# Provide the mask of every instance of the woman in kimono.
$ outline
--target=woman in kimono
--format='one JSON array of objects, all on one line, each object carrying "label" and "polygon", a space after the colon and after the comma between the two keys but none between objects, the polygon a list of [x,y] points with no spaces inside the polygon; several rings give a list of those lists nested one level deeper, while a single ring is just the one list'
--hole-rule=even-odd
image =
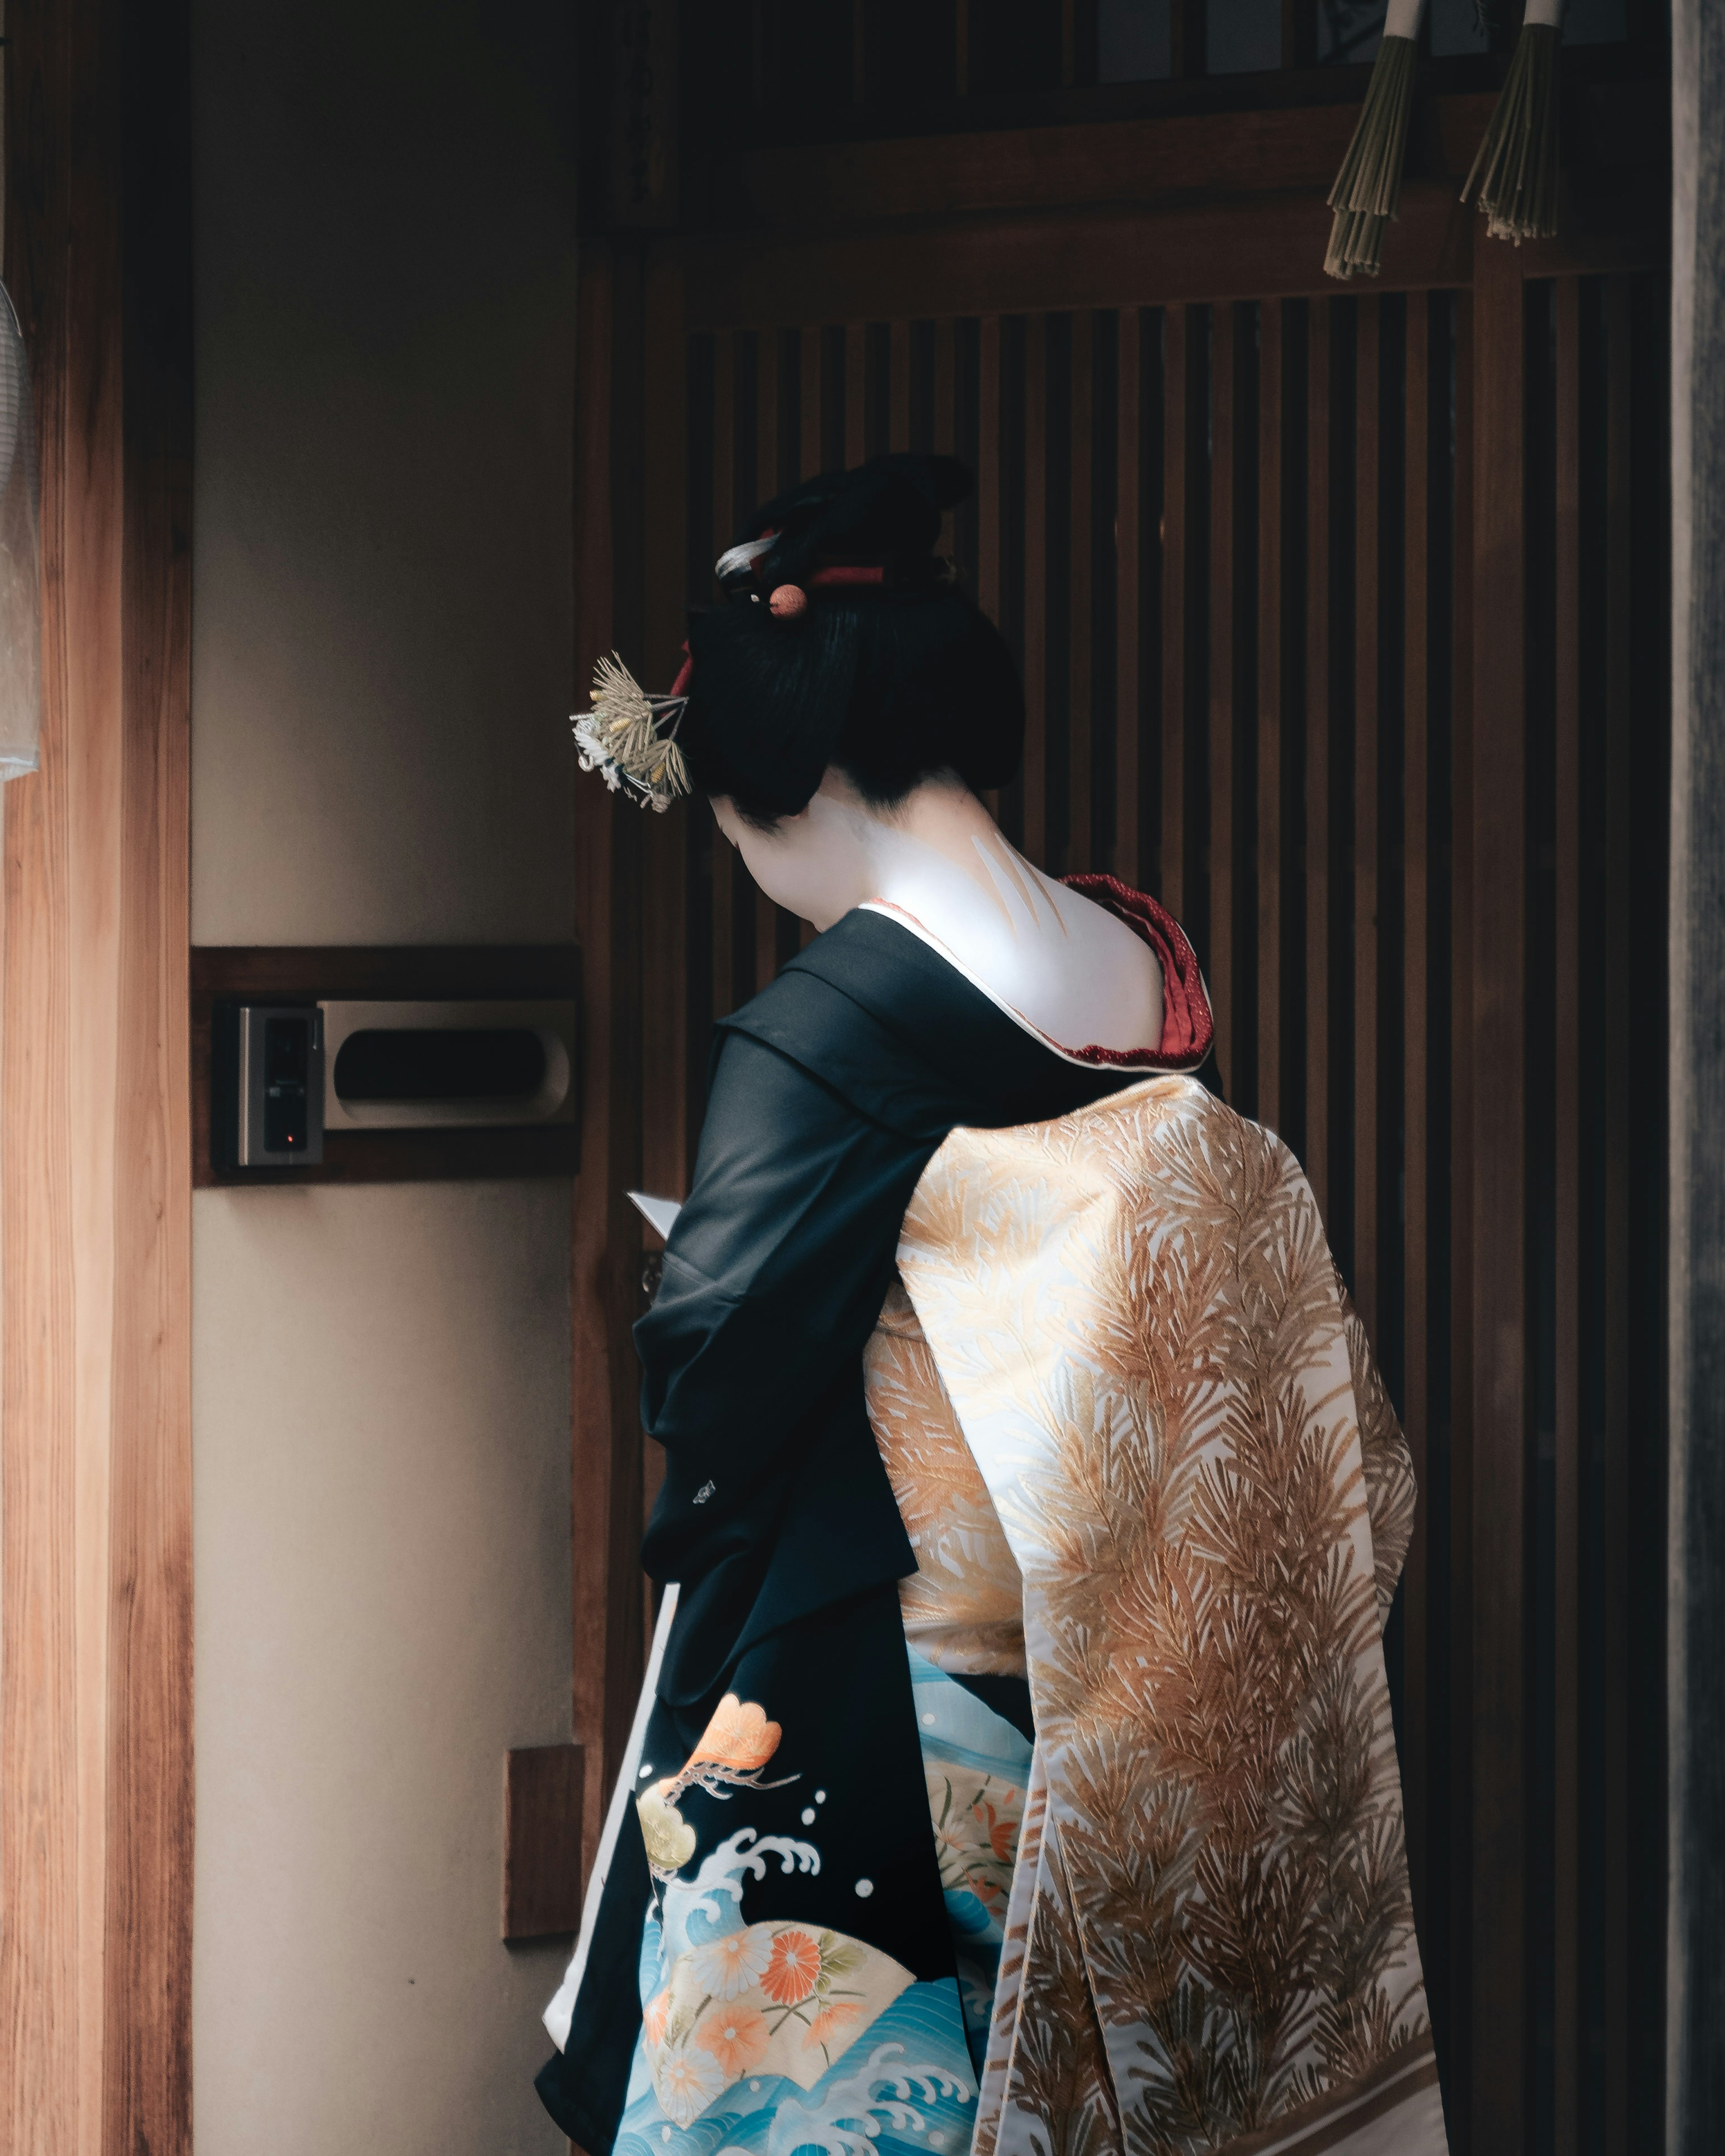
[{"label": "woman in kimono", "polygon": [[545,2016],[558,2050],[538,2080],[547,2109],[587,2152],[803,2151],[1443,2147],[1406,1879],[1379,1634],[1412,1515],[1406,1460],[1294,1163],[1190,1078],[1209,1055],[1212,1017],[1190,944],[1156,901],[1102,875],[1051,881],[1007,844],[980,799],[1019,770],[1023,696],[1001,639],[934,556],[942,516],[968,485],[951,459],[895,456],[807,484],[762,510],[716,569],[725,603],[692,619],[687,665],[670,697],[648,700],[608,662],[578,732],[584,764],[654,807],[697,789],[766,893],[822,932],[754,1000],[719,1025],[694,1185],[669,1237],[658,1296],[637,1327],[645,1429],[666,1455],[643,1563],[665,1590],[648,1676],[567,1977]]}]

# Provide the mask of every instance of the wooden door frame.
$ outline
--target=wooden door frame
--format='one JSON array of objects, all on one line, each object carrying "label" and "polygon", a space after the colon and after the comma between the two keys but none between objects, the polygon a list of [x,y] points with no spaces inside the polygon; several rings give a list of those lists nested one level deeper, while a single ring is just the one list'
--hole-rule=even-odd
[{"label": "wooden door frame", "polygon": [[0,1468],[0,2149],[33,2156],[174,2156],[191,2145],[192,1892],[191,1166],[188,1071],[190,555],[192,415],[191,11],[182,0],[148,10],[116,0],[12,0],[7,12],[6,270],[32,356],[41,438],[44,711],[40,769],[4,788],[4,927],[0,970],[0,1254],[5,1287]]}]

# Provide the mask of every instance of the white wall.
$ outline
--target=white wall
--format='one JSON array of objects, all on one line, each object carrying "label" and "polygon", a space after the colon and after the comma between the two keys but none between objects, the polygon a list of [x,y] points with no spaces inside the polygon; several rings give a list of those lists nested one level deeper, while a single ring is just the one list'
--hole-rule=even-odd
[{"label": "white wall", "polygon": [[[572,9],[548,1],[199,1],[196,9],[198,407],[194,511],[193,937],[207,943],[564,941],[571,935],[570,786]],[[548,2047],[536,2018],[567,1949],[498,1942],[503,1751],[569,1736],[568,1182],[199,1192],[194,1207],[194,1398],[198,1801],[193,2023],[198,2156],[454,2156],[561,2148],[530,2087]]]}]

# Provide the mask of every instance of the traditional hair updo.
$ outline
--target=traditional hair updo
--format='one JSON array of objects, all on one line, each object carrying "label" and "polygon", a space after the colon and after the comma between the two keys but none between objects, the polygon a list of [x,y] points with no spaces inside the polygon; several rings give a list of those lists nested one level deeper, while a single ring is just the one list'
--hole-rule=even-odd
[{"label": "traditional hair updo", "polygon": [[943,512],[969,494],[969,474],[952,458],[896,454],[804,482],[756,512],[717,569],[726,603],[691,619],[689,703],[677,736],[696,785],[709,795],[726,795],[747,820],[764,826],[806,807],[830,764],[841,769],[868,801],[890,807],[927,778],[949,769],[976,792],[1007,784],[1020,766],[1024,719],[1022,685],[999,633],[934,556]]}]

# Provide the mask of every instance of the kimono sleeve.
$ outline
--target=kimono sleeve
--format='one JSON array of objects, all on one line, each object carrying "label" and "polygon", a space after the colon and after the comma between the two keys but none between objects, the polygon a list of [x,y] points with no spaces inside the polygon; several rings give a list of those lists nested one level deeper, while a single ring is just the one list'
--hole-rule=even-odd
[{"label": "kimono sleeve", "polygon": [[731,1512],[783,1455],[792,1435],[835,1386],[854,1378],[891,1279],[900,1223],[932,1143],[881,1126],[790,1057],[743,1033],[730,1033],[717,1057],[694,1186],[669,1238],[659,1296],[634,1334],[643,1367],[642,1417],[646,1430],[666,1448],[667,1471],[651,1541],[680,1541],[679,1526],[710,1527]]}]

